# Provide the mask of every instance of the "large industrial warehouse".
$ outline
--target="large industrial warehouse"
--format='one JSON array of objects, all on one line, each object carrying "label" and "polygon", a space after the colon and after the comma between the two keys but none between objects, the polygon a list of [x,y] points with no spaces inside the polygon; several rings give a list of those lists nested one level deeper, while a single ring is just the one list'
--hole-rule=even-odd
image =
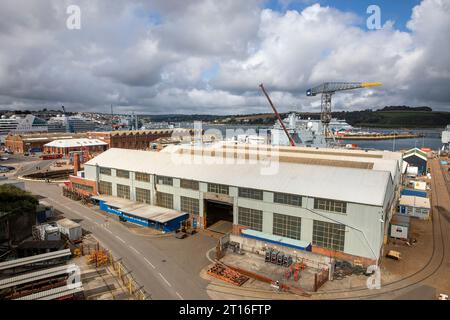
[{"label": "large industrial warehouse", "polygon": [[[84,164],[84,174],[71,178],[71,187],[75,190],[93,195],[114,213],[129,217],[125,207],[131,207],[130,201],[139,206],[132,206],[135,214],[132,218],[148,226],[153,223],[149,217],[156,214],[155,207],[170,209],[165,215],[173,217],[180,224],[180,217],[189,218],[197,228],[226,228],[227,222],[233,234],[265,241],[274,242],[297,249],[348,260],[361,259],[366,265],[380,259],[384,239],[393,208],[394,199],[398,196],[402,163],[401,154],[393,152],[305,148],[282,148],[261,150],[250,146],[234,146],[225,144],[207,148],[184,146],[173,146],[164,151],[157,152],[117,149],[110,149]],[[269,155],[276,161],[276,165],[263,161]],[[119,204],[121,198],[127,201],[122,212]],[[117,205],[108,207],[108,201]],[[225,152],[228,158],[222,159]]]}]

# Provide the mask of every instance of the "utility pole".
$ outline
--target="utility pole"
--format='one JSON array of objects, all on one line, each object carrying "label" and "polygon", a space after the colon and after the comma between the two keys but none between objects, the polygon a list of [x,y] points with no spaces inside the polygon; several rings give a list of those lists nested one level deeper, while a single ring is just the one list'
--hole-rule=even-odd
[{"label": "utility pole", "polygon": [[394,132],[393,145],[393,150],[392,150],[394,153],[395,149],[395,144],[396,132]]},{"label": "utility pole", "polygon": [[111,103],[111,131],[113,131],[113,106]]}]

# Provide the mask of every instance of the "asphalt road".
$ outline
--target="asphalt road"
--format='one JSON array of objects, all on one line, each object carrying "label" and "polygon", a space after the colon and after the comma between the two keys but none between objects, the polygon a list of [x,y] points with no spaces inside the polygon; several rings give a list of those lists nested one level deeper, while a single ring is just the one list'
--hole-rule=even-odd
[{"label": "asphalt road", "polygon": [[35,167],[39,167],[41,171],[44,170],[44,171],[51,166],[52,163],[57,160],[41,160],[38,156],[34,156],[12,155],[5,154],[9,159],[5,161],[0,161],[0,165],[11,166],[15,167],[16,170],[9,174],[15,177],[33,173],[37,171]]},{"label": "asphalt road", "polygon": [[[190,270],[176,262],[170,252],[165,252],[156,245],[151,238],[133,233],[124,226],[112,219],[108,218],[89,208],[62,196],[61,189],[58,185],[36,182],[30,182],[26,181],[27,190],[45,197],[55,208],[64,213],[65,217],[72,219],[81,219],[80,225],[85,229],[91,232],[100,242],[103,247],[112,250],[115,257],[120,257],[140,285],[150,294],[152,299],[209,299],[206,290],[206,281],[200,278],[197,272]],[[204,253],[196,251],[193,247],[192,259],[205,258]],[[159,239],[163,241],[173,239]],[[180,242],[185,240],[174,239]],[[195,254],[200,255],[196,258]]]}]

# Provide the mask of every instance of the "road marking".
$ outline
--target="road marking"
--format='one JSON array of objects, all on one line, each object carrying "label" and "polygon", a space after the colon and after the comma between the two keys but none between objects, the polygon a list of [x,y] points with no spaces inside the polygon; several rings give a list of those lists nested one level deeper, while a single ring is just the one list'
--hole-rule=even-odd
[{"label": "road marking", "polygon": [[210,249],[206,252],[206,257],[210,262],[215,263],[215,261],[211,259],[209,255],[211,251],[215,250],[216,248],[214,247]]},{"label": "road marking", "polygon": [[116,235],[115,237],[119,240],[124,243],[126,243],[123,239]]},{"label": "road marking", "polygon": [[171,285],[164,276],[160,273],[158,273],[160,276],[166,283],[170,288],[171,286]]},{"label": "road marking", "polygon": [[108,229],[105,228],[105,230],[111,234],[113,233]]},{"label": "road marking", "polygon": [[143,259],[154,269],[156,269],[156,267],[146,258]]},{"label": "road marking", "polygon": [[131,246],[129,246],[130,248],[138,254],[141,255],[141,254],[138,250]]},{"label": "road marking", "polygon": [[180,299],[180,300],[184,300],[182,296],[177,292],[175,292],[176,294]]}]

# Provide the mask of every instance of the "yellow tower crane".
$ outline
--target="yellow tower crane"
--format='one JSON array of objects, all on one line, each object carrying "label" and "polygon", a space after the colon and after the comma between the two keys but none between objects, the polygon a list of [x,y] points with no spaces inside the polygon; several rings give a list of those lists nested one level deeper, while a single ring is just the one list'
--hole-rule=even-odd
[{"label": "yellow tower crane", "polygon": [[334,141],[334,136],[329,127],[332,118],[331,107],[331,98],[334,93],[338,91],[352,90],[355,89],[372,87],[376,86],[380,86],[383,84],[380,82],[326,82],[322,84],[313,88],[307,90],[306,93],[307,96],[315,96],[318,94],[322,94],[321,99],[321,124],[322,122],[325,137],[331,136]]}]

